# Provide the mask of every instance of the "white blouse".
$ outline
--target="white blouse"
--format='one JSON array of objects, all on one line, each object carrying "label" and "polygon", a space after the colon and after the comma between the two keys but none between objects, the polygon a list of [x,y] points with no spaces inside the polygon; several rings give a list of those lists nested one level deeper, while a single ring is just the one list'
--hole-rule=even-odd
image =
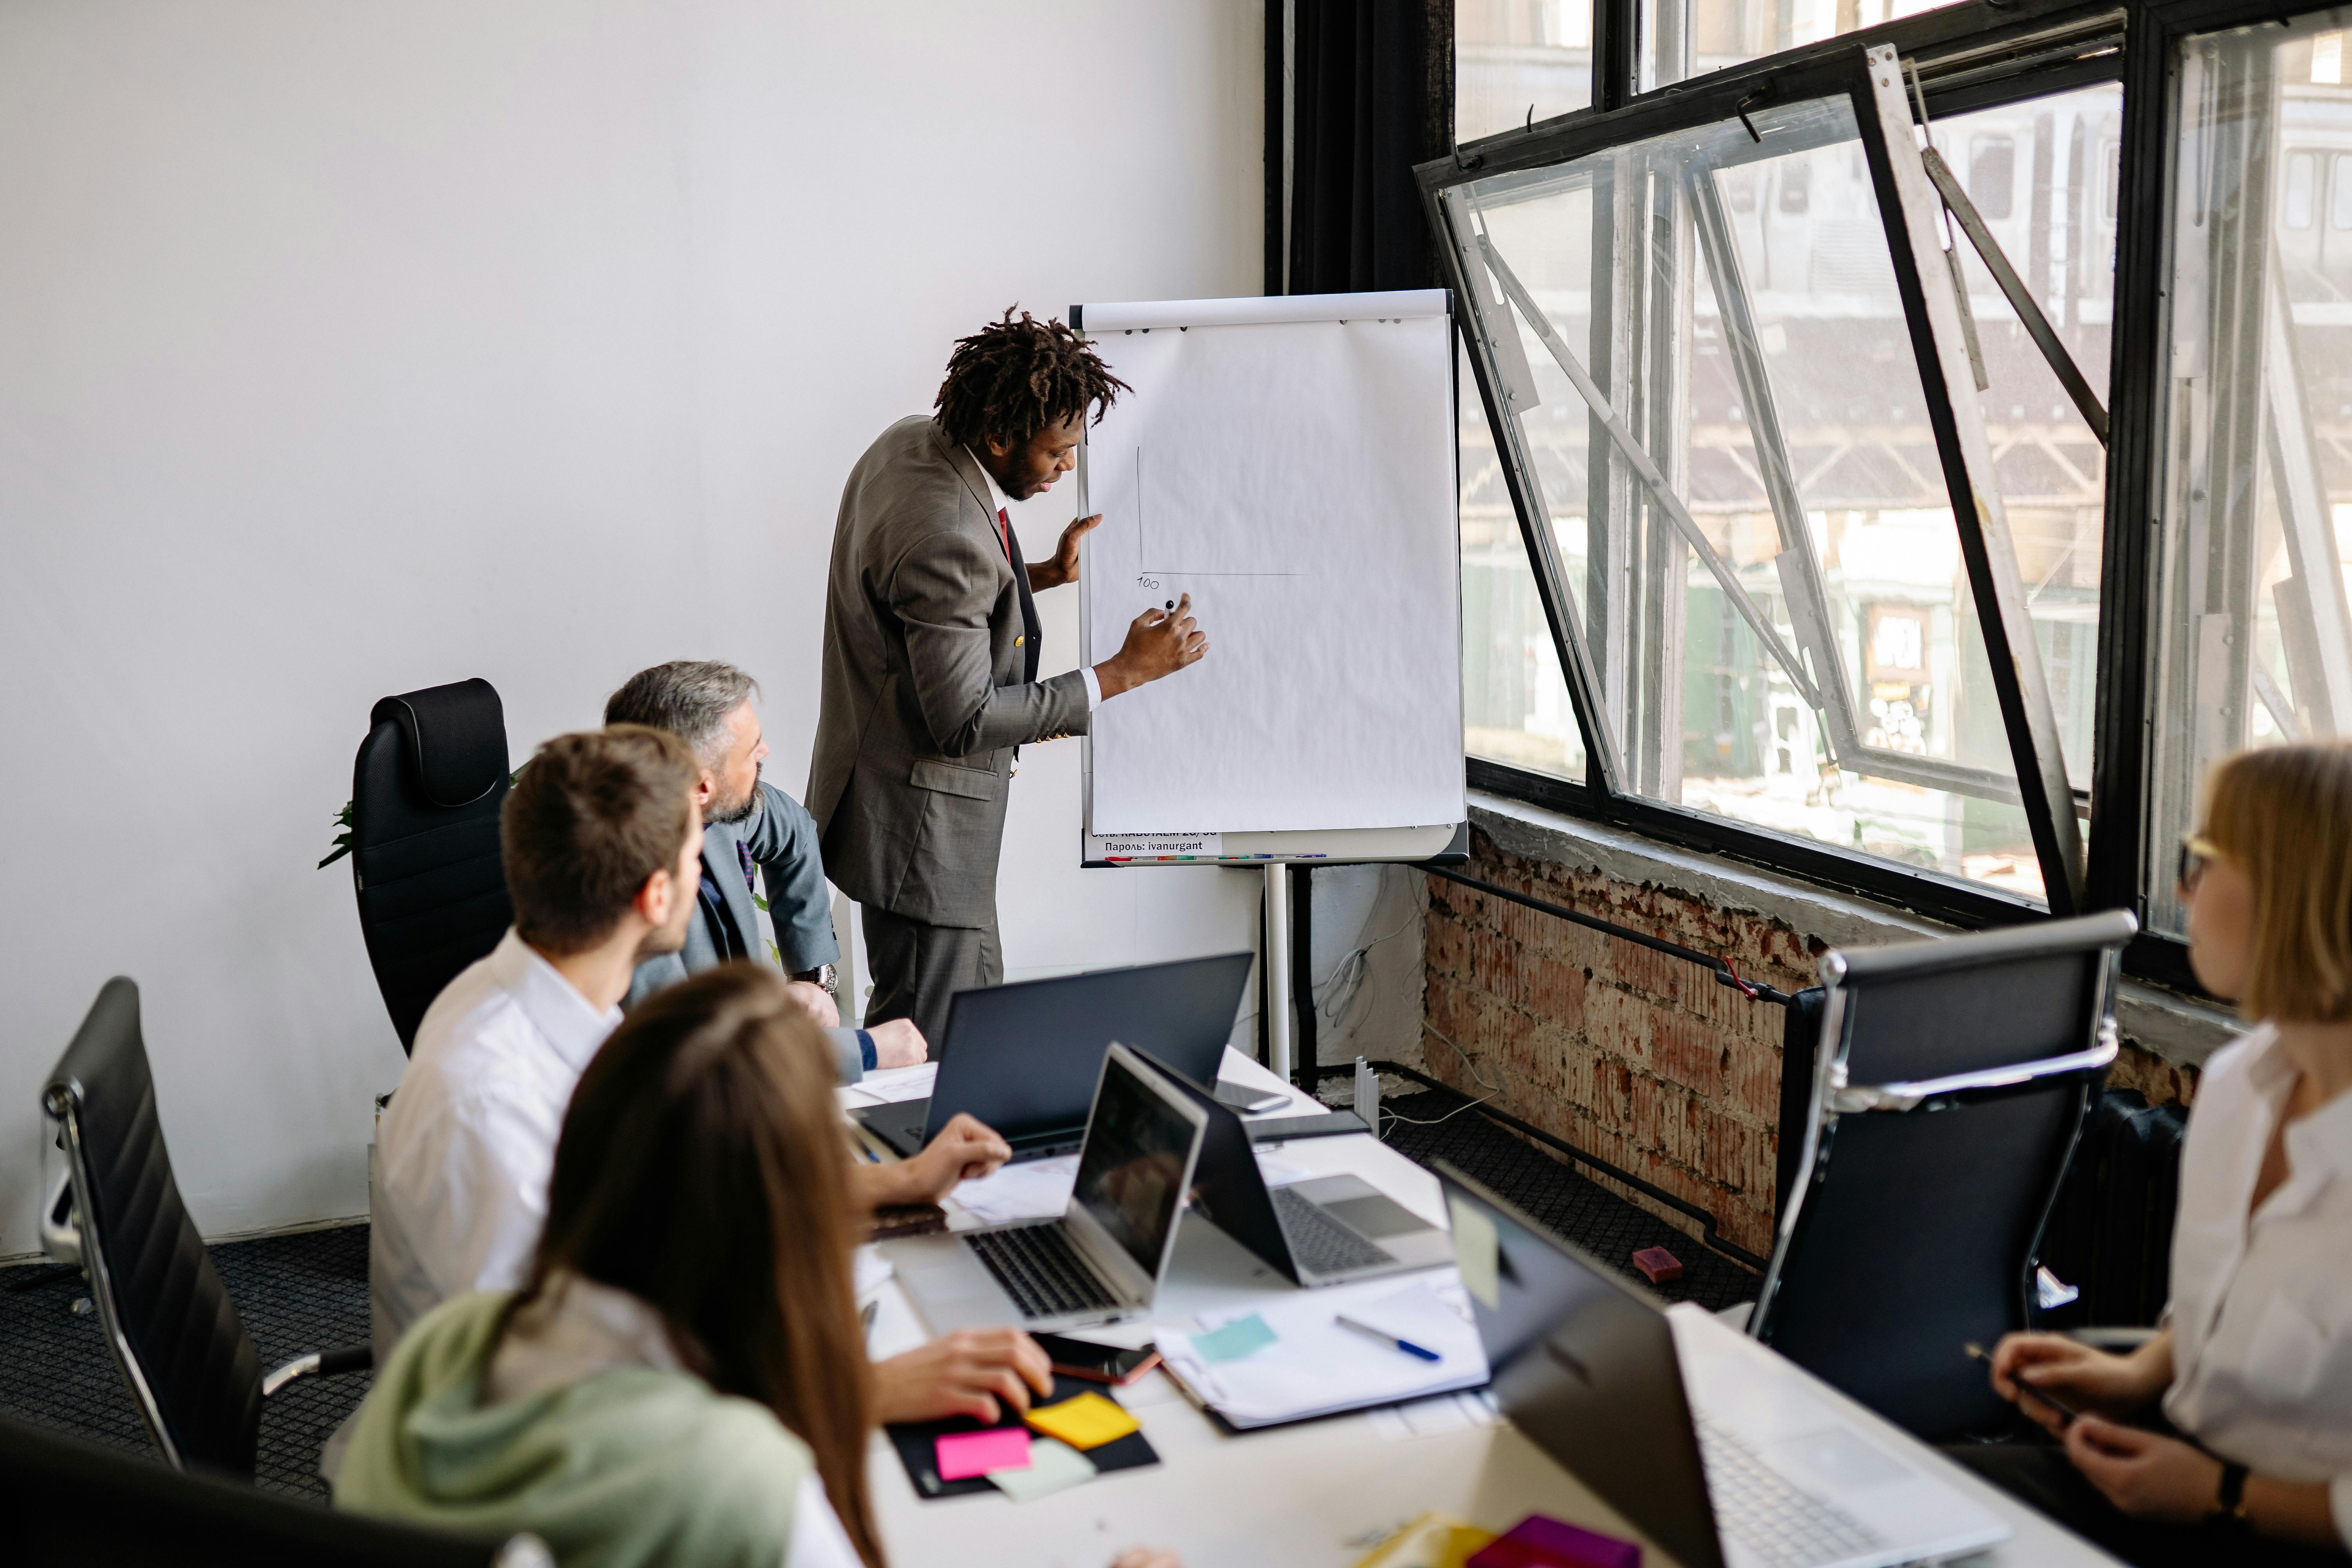
[{"label": "white blouse", "polygon": [[2283,1482],[2327,1485],[2337,1532],[2352,1547],[2352,1092],[2341,1094],[2284,1131],[2288,1177],[2250,1216],[2249,1206],[2267,1147],[2298,1072],[2266,1025],[2214,1055],[2206,1065],[2189,1121],[2179,1181],[2180,1198],[2172,1252],[2170,1319],[2176,1378],[2162,1402],[2166,1416],[2216,1454]]},{"label": "white blouse", "polygon": [[[493,1404],[545,1392],[606,1371],[633,1366],[682,1373],[658,1311],[635,1295],[568,1273],[551,1280],[545,1297],[517,1314],[485,1375],[484,1396]],[[792,1537],[782,1568],[864,1568],[815,1473],[803,1478],[795,1498]]]}]

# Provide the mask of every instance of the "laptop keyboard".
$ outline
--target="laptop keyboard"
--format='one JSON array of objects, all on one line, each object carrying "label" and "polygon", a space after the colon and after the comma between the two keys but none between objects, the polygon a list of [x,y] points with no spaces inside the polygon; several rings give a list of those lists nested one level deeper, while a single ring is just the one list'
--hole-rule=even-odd
[{"label": "laptop keyboard", "polygon": [[1059,1219],[1009,1229],[971,1234],[964,1239],[1027,1319],[1037,1319],[1076,1312],[1115,1310],[1118,1304],[1072,1243],[1063,1222]]},{"label": "laptop keyboard", "polygon": [[1696,1423],[1708,1488],[1720,1526],[1774,1568],[1806,1568],[1863,1554],[1884,1544],[1884,1539],[1840,1509],[1799,1488],[1763,1462],[1742,1439],[1702,1417]]},{"label": "laptop keyboard", "polygon": [[1281,1226],[1297,1265],[1305,1271],[1327,1275],[1394,1263],[1393,1255],[1361,1237],[1286,1185],[1268,1188]]}]

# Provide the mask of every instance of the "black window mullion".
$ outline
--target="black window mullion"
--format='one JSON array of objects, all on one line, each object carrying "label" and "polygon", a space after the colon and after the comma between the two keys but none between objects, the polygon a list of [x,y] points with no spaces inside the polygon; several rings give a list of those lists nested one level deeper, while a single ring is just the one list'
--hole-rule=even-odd
[{"label": "black window mullion", "polygon": [[1936,228],[1939,208],[1913,142],[1912,111],[1892,47],[1878,46],[1864,53],[1864,79],[1854,88],[1861,138],[1871,168],[1897,284],[1909,321],[1931,427],[1936,438],[2027,823],[2038,855],[2050,911],[2060,917],[2081,911],[2085,895],[2081,840],[2053,705],[2016,563],[1948,268]]},{"label": "black window mullion", "polygon": [[1619,754],[1614,733],[1607,729],[1588,651],[1584,647],[1537,473],[1484,333],[1517,331],[1508,309],[1484,283],[1483,265],[1470,259],[1475,237],[1456,231],[1454,205],[1425,179],[1422,184],[1425,209],[1439,241],[1438,249],[1462,330],[1512,502],[1584,748],[1587,787],[1604,796],[1620,787]]},{"label": "black window mullion", "polygon": [[2170,40],[2160,26],[2140,26],[2126,39],[2109,393],[2110,439],[2103,539],[2098,669],[2086,889],[2090,908],[2126,908],[2147,919],[2147,822],[2154,716],[2153,610],[2161,564],[2157,428],[2168,344],[2165,342],[2166,183],[2171,159],[2168,107]]}]

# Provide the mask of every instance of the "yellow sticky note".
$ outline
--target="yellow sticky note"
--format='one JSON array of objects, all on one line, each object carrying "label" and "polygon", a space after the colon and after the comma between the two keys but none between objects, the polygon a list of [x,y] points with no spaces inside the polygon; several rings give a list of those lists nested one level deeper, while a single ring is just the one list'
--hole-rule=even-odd
[{"label": "yellow sticky note", "polygon": [[1426,1514],[1406,1524],[1356,1564],[1356,1568],[1464,1568],[1468,1558],[1495,1541],[1494,1533],[1442,1515]]},{"label": "yellow sticky note", "polygon": [[1083,1452],[1138,1432],[1140,1424],[1120,1405],[1101,1394],[1089,1392],[1050,1406],[1030,1410],[1025,1420],[1032,1428]]},{"label": "yellow sticky note", "polygon": [[1494,1310],[1498,1305],[1498,1235],[1487,1213],[1457,1198],[1448,1200],[1456,1264],[1465,1289],[1483,1305]]}]

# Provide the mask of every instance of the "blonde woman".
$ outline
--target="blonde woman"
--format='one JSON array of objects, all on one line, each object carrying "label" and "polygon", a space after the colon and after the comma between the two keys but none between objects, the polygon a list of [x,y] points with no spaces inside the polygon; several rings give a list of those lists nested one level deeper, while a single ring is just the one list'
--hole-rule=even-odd
[{"label": "blonde woman", "polygon": [[[2133,1563],[2342,1561],[2352,1536],[2352,744],[2327,742],[2244,752],[2220,763],[2208,777],[2202,826],[2184,841],[2178,878],[2199,982],[2236,1005],[2255,1027],[2206,1063],[2187,1130],[2166,1327],[2133,1354],[2109,1355],[2048,1333],[2008,1335],[1993,1356],[1992,1386],[2063,1442],[2063,1448],[2008,1447],[1967,1454],[1979,1469]],[[2034,1395],[2047,1394],[2082,1415],[2070,1421]]]}]

